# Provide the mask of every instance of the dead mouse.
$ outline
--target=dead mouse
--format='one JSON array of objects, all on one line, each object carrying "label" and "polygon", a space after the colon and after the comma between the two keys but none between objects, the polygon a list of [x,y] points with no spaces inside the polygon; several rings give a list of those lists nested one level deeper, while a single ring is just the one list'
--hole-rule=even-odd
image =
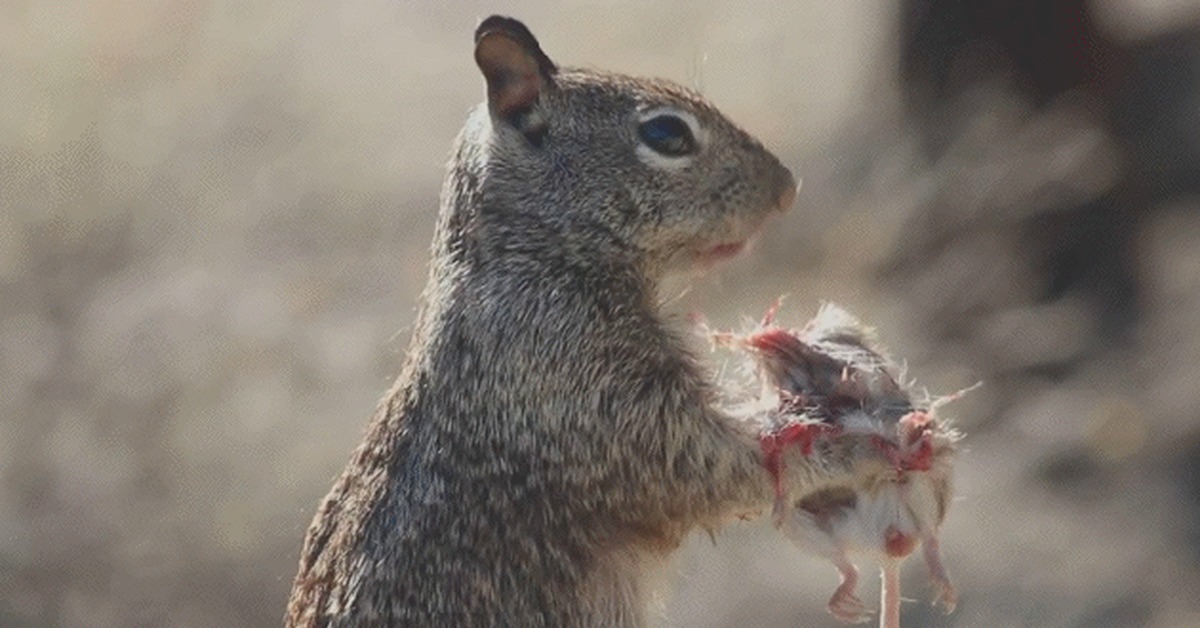
[{"label": "dead mouse", "polygon": [[960,436],[937,417],[937,409],[967,391],[943,398],[919,400],[896,366],[881,349],[870,330],[839,307],[826,304],[804,328],[795,331],[774,325],[777,302],[754,331],[746,335],[718,334],[717,341],[749,351],[758,366],[768,394],[777,395],[785,420],[762,436],[767,467],[778,477],[784,449],[796,445],[807,455],[825,439],[859,439],[887,464],[870,466],[849,485],[832,486],[797,497],[778,484],[774,518],[776,526],[798,546],[832,563],[842,579],[827,607],[840,620],[859,624],[870,620],[872,612],[855,594],[859,573],[850,557],[862,554],[878,561],[882,570],[880,627],[899,628],[899,564],[920,546],[936,592],[936,600],[948,614],[956,605],[958,595],[940,558],[939,531],[952,497],[952,463]]}]

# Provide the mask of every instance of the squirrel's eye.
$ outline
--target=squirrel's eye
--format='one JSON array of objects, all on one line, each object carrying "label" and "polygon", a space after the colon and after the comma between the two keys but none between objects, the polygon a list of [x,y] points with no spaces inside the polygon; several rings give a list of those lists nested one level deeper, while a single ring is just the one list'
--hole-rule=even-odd
[{"label": "squirrel's eye", "polygon": [[638,135],[644,143],[655,151],[663,155],[675,157],[691,154],[696,151],[696,141],[687,123],[679,117],[672,115],[659,115],[641,123],[638,128]]}]

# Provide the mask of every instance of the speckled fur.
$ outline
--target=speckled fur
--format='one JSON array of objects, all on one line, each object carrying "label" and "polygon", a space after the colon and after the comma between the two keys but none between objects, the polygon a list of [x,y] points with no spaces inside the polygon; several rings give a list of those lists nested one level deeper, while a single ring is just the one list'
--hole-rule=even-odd
[{"label": "speckled fur", "polygon": [[[713,384],[658,309],[657,285],[665,273],[692,267],[696,248],[746,238],[793,193],[794,179],[775,157],[695,93],[667,82],[575,69],[558,70],[532,113],[546,126],[540,147],[482,105],[471,113],[450,161],[432,253],[431,271],[404,369],[372,418],[365,439],[317,512],[307,534],[286,617],[288,626],[410,625],[429,626],[637,626],[648,622],[648,576],[692,529],[716,527],[733,515],[767,508],[773,496],[755,439],[755,422],[736,420],[716,409]],[[662,103],[686,109],[704,123],[708,140],[692,166],[675,173],[652,168],[636,159],[636,112]],[[848,474],[852,452],[828,452],[808,459],[797,456],[788,469],[794,486],[816,486]]]}]

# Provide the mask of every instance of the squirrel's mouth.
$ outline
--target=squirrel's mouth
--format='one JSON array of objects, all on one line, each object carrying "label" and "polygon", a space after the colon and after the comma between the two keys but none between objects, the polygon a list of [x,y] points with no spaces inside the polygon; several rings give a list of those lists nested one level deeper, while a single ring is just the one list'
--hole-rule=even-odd
[{"label": "squirrel's mouth", "polygon": [[695,267],[702,270],[707,270],[720,263],[735,257],[745,250],[748,244],[748,239],[722,243],[697,249],[693,252]]},{"label": "squirrel's mouth", "polygon": [[706,270],[720,263],[736,257],[745,251],[756,241],[761,234],[763,226],[770,216],[766,215],[761,215],[745,221],[728,225],[724,234],[727,237],[720,239],[714,238],[708,242],[700,243],[692,251],[693,260],[697,268]]},{"label": "squirrel's mouth", "polygon": [[700,255],[704,260],[719,261],[734,257],[740,253],[746,248],[747,240],[742,240],[733,242],[718,244],[701,251]]}]

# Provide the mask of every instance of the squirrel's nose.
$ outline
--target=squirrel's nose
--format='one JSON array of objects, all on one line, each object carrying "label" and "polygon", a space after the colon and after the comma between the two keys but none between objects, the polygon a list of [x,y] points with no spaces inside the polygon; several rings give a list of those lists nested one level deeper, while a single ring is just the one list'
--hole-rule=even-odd
[{"label": "squirrel's nose", "polygon": [[787,211],[795,202],[799,187],[798,183],[792,174],[790,170],[780,165],[776,177],[776,207],[781,213]]}]

